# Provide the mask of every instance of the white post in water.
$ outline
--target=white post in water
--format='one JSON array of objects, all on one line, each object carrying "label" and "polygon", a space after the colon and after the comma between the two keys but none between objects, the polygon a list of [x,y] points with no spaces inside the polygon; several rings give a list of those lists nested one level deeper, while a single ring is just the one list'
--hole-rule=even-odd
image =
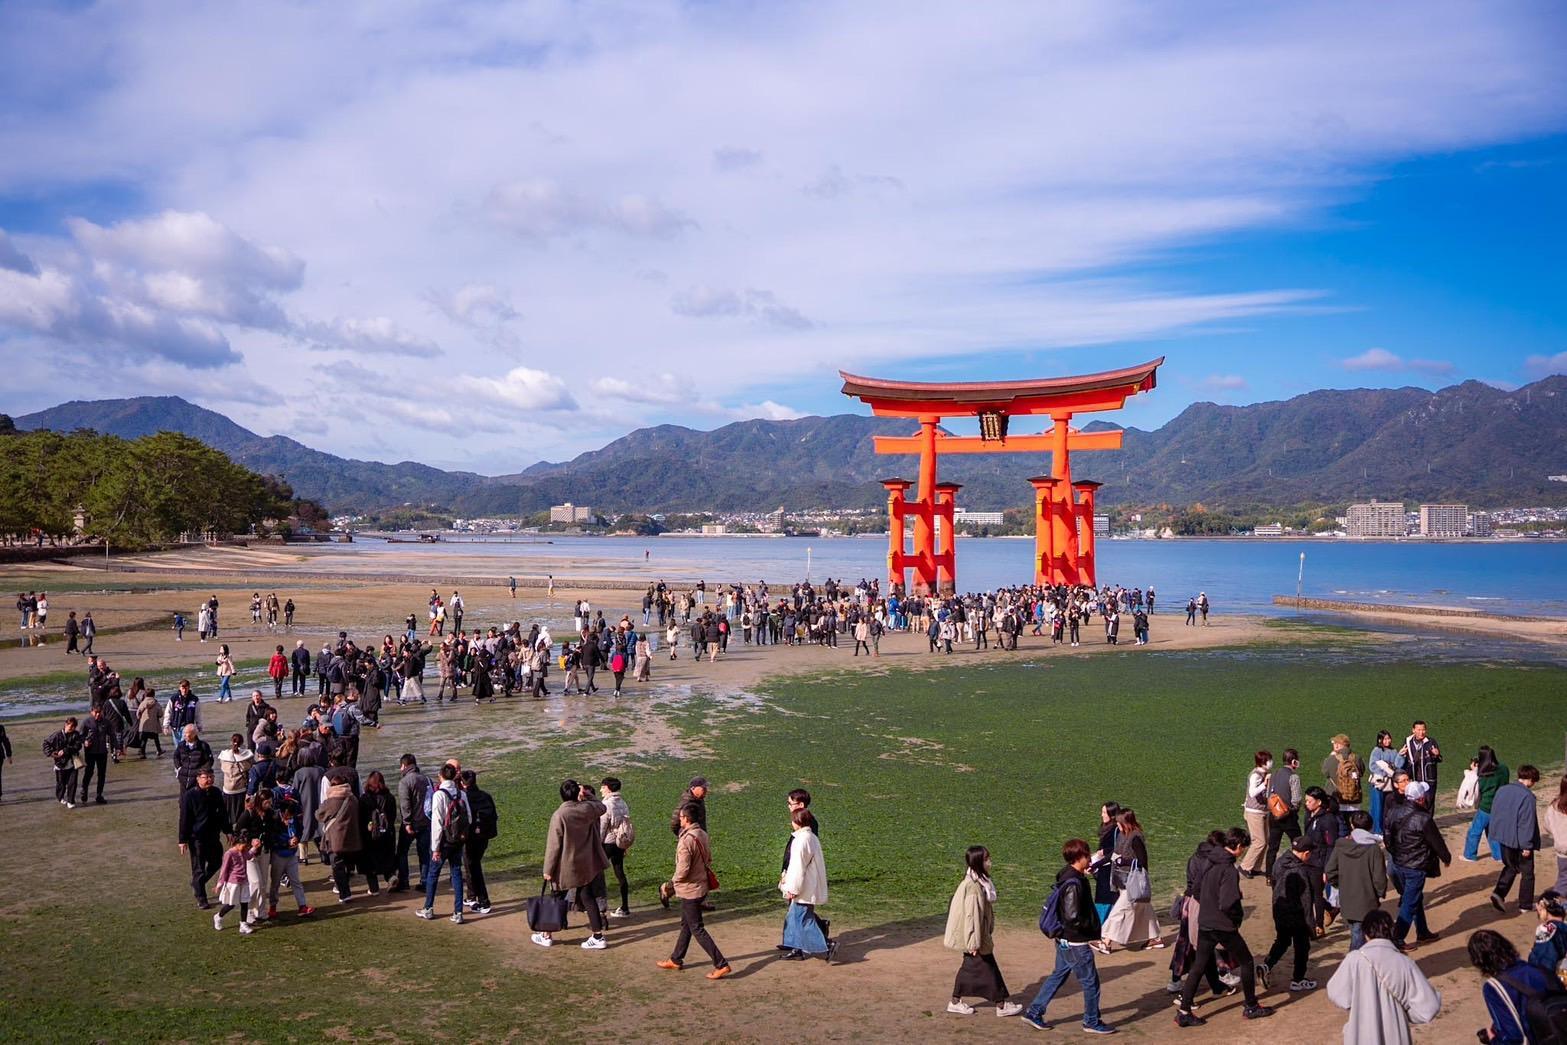
[{"label": "white post in water", "polygon": [[805,580],[809,583],[811,570],[811,556],[812,550],[808,545],[807,552],[807,565],[806,569]]},{"label": "white post in water", "polygon": [[1297,580],[1297,610],[1301,608],[1303,581],[1304,564],[1306,557],[1306,552],[1301,551],[1299,561],[1299,568]]}]

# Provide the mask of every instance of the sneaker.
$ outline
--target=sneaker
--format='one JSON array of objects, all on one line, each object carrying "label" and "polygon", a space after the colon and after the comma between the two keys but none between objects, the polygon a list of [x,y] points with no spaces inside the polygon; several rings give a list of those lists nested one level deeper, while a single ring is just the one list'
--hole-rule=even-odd
[{"label": "sneaker", "polygon": [[1021,1018],[1022,1023],[1036,1030],[1051,1030],[1051,1025],[1043,1019],[1042,1015],[1036,1015],[1025,1013]]},{"label": "sneaker", "polygon": [[535,932],[531,936],[531,942],[541,947],[549,947],[553,946],[553,938],[542,933]]},{"label": "sneaker", "polygon": [[345,904],[351,902],[357,898],[354,894],[349,894],[347,895],[342,895],[338,897],[338,902],[341,904]]},{"label": "sneaker", "polygon": [[1165,989],[1167,993],[1174,995],[1178,994],[1182,991],[1183,985],[1183,981],[1179,979],[1174,979],[1169,982]]},{"label": "sneaker", "polygon": [[825,954],[825,960],[827,964],[832,964],[836,958],[839,945],[838,940],[834,939],[828,941],[828,949]]},{"label": "sneaker", "polygon": [[1083,1024],[1083,1029],[1085,1033],[1101,1035],[1109,1035],[1117,1033],[1115,1028],[1107,1024],[1101,1022],[1094,1024]]},{"label": "sneaker", "polygon": [[248,935],[253,934],[254,930],[253,926],[246,922],[242,922],[239,927],[239,933],[242,935]]},{"label": "sneaker", "polygon": [[65,804],[68,810],[75,808],[75,804],[68,801]]},{"label": "sneaker", "polygon": [[464,915],[459,911],[453,914],[450,918],[450,921],[459,925],[464,924]]},{"label": "sneaker", "polygon": [[623,907],[612,910],[608,912],[608,917],[615,919],[625,919],[631,917],[629,910]]},{"label": "sneaker", "polygon": [[492,909],[490,905],[486,903],[487,904],[479,904],[473,908],[473,912],[480,915],[487,915],[491,913]]},{"label": "sneaker", "polygon": [[[1220,974],[1219,978],[1220,982],[1228,986],[1237,986],[1241,984],[1241,979],[1239,975],[1233,972],[1226,972]],[[1259,963],[1260,968],[1263,963]]]},{"label": "sneaker", "polygon": [[1203,1018],[1196,1015],[1192,1012],[1178,1009],[1175,1018],[1175,1022],[1178,1027],[1185,1028],[1205,1025],[1207,1021]]},{"label": "sneaker", "polygon": [[220,931],[223,929],[223,922],[221,914],[215,913],[213,916],[213,925],[215,930]]},{"label": "sneaker", "polygon": [[962,1001],[955,1001],[949,1003],[946,1009],[947,1013],[966,1015],[972,1015],[975,1011],[974,1007]]},{"label": "sneaker", "polygon": [[608,948],[607,942],[602,936],[590,936],[581,945],[582,949],[587,950],[600,950]]},{"label": "sneaker", "polygon": [[714,969],[705,976],[710,980],[718,980],[732,975],[732,967],[728,964]]},{"label": "sneaker", "polygon": [[434,916],[433,909],[428,907],[422,907],[415,911],[416,916],[426,920],[433,920]]},{"label": "sneaker", "polygon": [[1274,1011],[1271,1007],[1258,1005],[1244,1007],[1243,1012],[1243,1017],[1249,1020],[1266,1018],[1272,1015]]},{"label": "sneaker", "polygon": [[[1255,966],[1255,975],[1258,983],[1266,990],[1270,987],[1269,979],[1270,967],[1267,963],[1259,962]],[[1221,975],[1220,981],[1228,984],[1230,981],[1226,980],[1225,976]]]},{"label": "sneaker", "polygon": [[312,906],[307,905],[299,908],[297,913],[300,918],[309,918],[314,916],[316,912],[316,908]]},{"label": "sneaker", "polygon": [[1503,898],[1499,895],[1493,892],[1489,898],[1491,906],[1500,913],[1507,913]]},{"label": "sneaker", "polygon": [[95,797],[95,804],[102,805],[107,804],[107,799],[101,796]]},{"label": "sneaker", "polygon": [[1318,985],[1316,981],[1308,979],[1292,980],[1289,985],[1290,992],[1306,992],[1315,990]]},{"label": "sneaker", "polygon": [[1018,1003],[1005,1002],[996,1006],[996,1016],[1004,1018],[1014,1016],[1020,1014],[1023,1010],[1023,1006]]}]

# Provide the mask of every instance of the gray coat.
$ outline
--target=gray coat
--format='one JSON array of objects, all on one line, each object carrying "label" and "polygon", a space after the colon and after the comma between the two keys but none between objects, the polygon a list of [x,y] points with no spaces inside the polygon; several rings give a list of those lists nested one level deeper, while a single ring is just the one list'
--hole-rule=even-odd
[{"label": "gray coat", "polygon": [[417,831],[427,829],[429,822],[424,806],[424,798],[433,786],[429,778],[415,767],[402,774],[398,786],[398,805],[400,821],[405,827],[410,826]]},{"label": "gray coat", "polygon": [[295,772],[292,782],[300,808],[299,823],[303,842],[314,840],[319,843],[321,836],[321,829],[316,817],[316,810],[319,802],[320,786],[323,771],[319,766],[309,765],[301,765]]}]

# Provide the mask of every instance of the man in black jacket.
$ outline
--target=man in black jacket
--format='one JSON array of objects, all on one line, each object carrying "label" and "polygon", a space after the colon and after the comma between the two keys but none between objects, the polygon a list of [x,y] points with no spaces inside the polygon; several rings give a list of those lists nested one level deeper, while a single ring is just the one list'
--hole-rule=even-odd
[{"label": "man in black jacket", "polygon": [[109,757],[112,745],[109,725],[104,716],[104,707],[100,704],[92,707],[82,730],[82,748],[85,761],[85,767],[81,778],[79,803],[86,804],[92,780],[96,771],[96,804],[106,804],[104,788]]},{"label": "man in black jacket", "polygon": [[192,886],[199,908],[204,910],[210,907],[206,892],[206,884],[219,870],[223,853],[222,833],[232,831],[222,793],[213,784],[213,770],[210,765],[200,769],[196,775],[196,785],[182,794],[179,827],[179,849],[190,857]]},{"label": "man in black jacket", "polygon": [[3,795],[3,764],[13,762],[13,748],[10,740],[3,725],[0,725],[0,795]]},{"label": "man in black jacket", "polygon": [[1293,946],[1293,968],[1289,985],[1291,991],[1308,991],[1316,988],[1316,982],[1305,978],[1314,922],[1314,898],[1313,877],[1321,877],[1309,864],[1314,846],[1311,839],[1301,836],[1293,841],[1289,850],[1276,861],[1273,874],[1272,911],[1276,932],[1275,940],[1264,962],[1256,965],[1256,974],[1266,988],[1270,969],[1282,959],[1286,951]]},{"label": "man in black jacket", "polygon": [[1406,939],[1411,925],[1416,929],[1416,944],[1437,941],[1439,934],[1431,931],[1427,923],[1424,905],[1424,891],[1427,880],[1439,876],[1441,864],[1451,864],[1451,854],[1430,812],[1431,789],[1428,784],[1416,781],[1407,785],[1402,803],[1388,807],[1384,814],[1384,837],[1389,863],[1388,872],[1401,896],[1394,932],[1394,943],[1401,950],[1407,950]]},{"label": "man in black jacket", "polygon": [[491,909],[482,863],[489,841],[498,835],[498,812],[492,796],[477,787],[475,770],[465,769],[459,773],[460,788],[467,800],[472,817],[472,827],[464,847],[465,881],[469,894],[465,904],[476,914],[489,914]]},{"label": "man in black jacket", "polygon": [[1036,1029],[1050,1029],[1044,1018],[1046,1008],[1069,975],[1075,975],[1083,991],[1084,1005],[1083,1029],[1088,1033],[1111,1034],[1115,1030],[1101,1021],[1099,1005],[1099,979],[1091,945],[1101,938],[1101,925],[1086,872],[1091,862],[1090,848],[1085,841],[1073,838],[1064,843],[1062,857],[1065,865],[1057,875],[1055,906],[1062,928],[1056,939],[1056,963],[1054,971],[1045,980],[1023,1016],[1023,1021]]},{"label": "man in black jacket", "polygon": [[300,696],[304,696],[306,692],[306,681],[311,672],[312,661],[310,652],[304,640],[296,640],[296,646],[291,655],[292,683],[291,694]]},{"label": "man in black jacket", "polygon": [[1224,847],[1209,852],[1208,864],[1197,884],[1196,894],[1200,906],[1198,939],[1196,953],[1182,990],[1175,1020],[1178,1027],[1198,1026],[1207,1022],[1193,1012],[1194,991],[1214,957],[1215,948],[1222,945],[1238,966],[1245,999],[1243,1014],[1248,1020],[1270,1016],[1273,1010],[1258,1003],[1255,988],[1255,969],[1252,955],[1239,929],[1244,916],[1239,875],[1234,862],[1250,845],[1250,834],[1237,826],[1227,833]]},{"label": "man in black jacket", "polygon": [[74,796],[78,771],[77,763],[82,747],[82,737],[78,729],[78,720],[73,716],[67,718],[62,729],[50,735],[44,742],[44,751],[53,761],[56,777],[56,796],[58,801],[69,808],[75,808],[71,800]]},{"label": "man in black jacket", "polygon": [[184,727],[182,739],[175,745],[172,754],[173,768],[182,791],[188,791],[196,785],[198,771],[204,768],[211,769],[214,764],[214,756],[210,747],[205,741],[200,739],[197,727],[193,723]]}]

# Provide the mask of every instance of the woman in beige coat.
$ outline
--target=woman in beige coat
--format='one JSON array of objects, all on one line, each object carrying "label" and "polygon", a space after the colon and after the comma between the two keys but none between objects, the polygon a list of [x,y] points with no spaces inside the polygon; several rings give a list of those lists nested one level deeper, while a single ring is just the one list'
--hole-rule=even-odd
[{"label": "woman in beige coat", "polygon": [[975,996],[994,1003],[997,1015],[1003,1017],[1017,1015],[1024,1007],[1009,1001],[1009,992],[993,954],[994,904],[997,892],[990,878],[991,857],[985,846],[970,846],[966,853],[967,870],[950,903],[944,943],[949,948],[963,952],[964,960],[955,979],[951,1002],[946,1008],[949,1013],[971,1015],[976,1009],[962,1000],[966,996]]},{"label": "woman in beige coat", "polygon": [[[157,757],[162,758],[161,737],[161,710],[156,698],[155,691],[149,688],[141,690],[140,697],[131,704],[137,715],[138,746],[142,758],[146,759],[145,746],[149,739],[156,745]],[[133,681],[133,694],[144,682],[139,677]]]}]

